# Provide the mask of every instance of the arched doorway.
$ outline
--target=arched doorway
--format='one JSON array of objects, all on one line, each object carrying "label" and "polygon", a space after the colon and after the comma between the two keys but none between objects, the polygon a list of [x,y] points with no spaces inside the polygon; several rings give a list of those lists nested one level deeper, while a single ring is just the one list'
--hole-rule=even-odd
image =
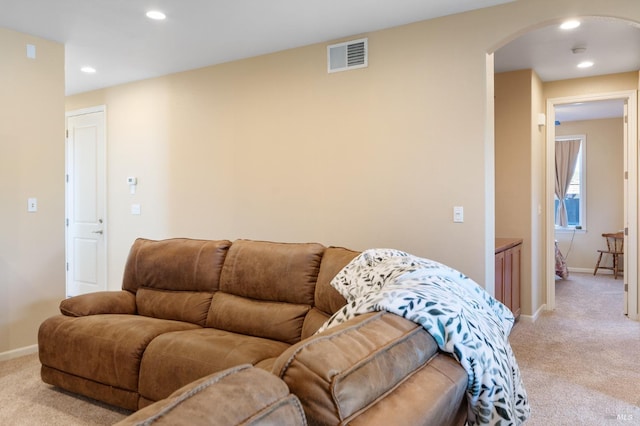
[{"label": "arched doorway", "polygon": [[[523,69],[533,70],[532,78],[526,81],[530,102],[524,118],[527,128],[519,135],[527,141],[520,152],[512,151],[521,156],[521,167],[517,171],[522,177],[517,186],[510,182],[507,190],[501,187],[501,176],[498,170],[500,154],[500,126],[504,124],[497,112],[495,117],[496,135],[496,237],[505,232],[521,232],[530,243],[528,255],[529,268],[523,266],[523,272],[530,275],[532,306],[544,306],[548,309],[555,309],[554,264],[553,185],[549,177],[554,168],[554,159],[550,160],[548,140],[553,141],[553,111],[549,111],[546,104],[545,81],[536,74],[536,61],[544,61],[533,51]],[[638,221],[637,202],[637,191],[627,187],[628,198],[624,202],[631,224],[627,227],[631,233],[627,247],[630,253],[628,280],[630,317],[637,319],[637,225]],[[532,48],[532,41],[537,39],[530,34],[538,34],[538,43],[558,28],[555,21],[534,28],[496,50],[494,55],[496,72],[506,72],[500,57],[501,52],[513,47],[522,54],[524,47]],[[577,97],[598,96],[603,97],[620,96],[628,99],[635,109],[636,104],[632,99],[638,89],[637,76],[634,87],[629,89],[629,93],[611,93],[620,92],[615,84],[601,92],[603,88],[593,88],[581,93],[568,92]],[[530,188],[524,203],[520,203],[520,211],[514,210],[505,214],[500,212],[508,203],[506,194],[518,192],[518,188]],[[631,148],[626,150],[630,155],[631,162],[627,171],[632,180],[631,186],[637,188],[637,150],[633,143]],[[626,30],[630,27],[627,21],[591,17],[582,19],[597,25],[616,25]],[[629,131],[637,135],[637,111],[630,111]],[[563,78],[567,80],[587,76],[588,72],[578,75]],[[548,38],[545,42],[557,45],[558,41]],[[496,105],[500,102],[498,89],[496,89]],[[630,135],[629,140],[636,141],[637,137]],[[567,48],[567,55],[576,55]],[[640,29],[635,25],[634,30],[640,34]],[[531,317],[535,318],[539,312],[533,312]],[[635,42],[640,46],[640,35]],[[543,303],[536,303],[536,297]],[[590,76],[599,75],[597,71]],[[523,45],[521,40],[527,40]]]}]

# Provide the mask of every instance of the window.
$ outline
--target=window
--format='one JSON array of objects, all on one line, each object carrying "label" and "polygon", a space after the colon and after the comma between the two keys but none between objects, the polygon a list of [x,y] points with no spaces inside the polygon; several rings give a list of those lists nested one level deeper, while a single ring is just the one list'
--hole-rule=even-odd
[{"label": "window", "polygon": [[[586,229],[586,135],[581,135],[563,136],[556,138],[556,184],[554,212],[556,229]],[[564,205],[566,213],[566,221],[564,224],[561,217],[562,214],[559,195],[565,190]],[[569,178],[568,173],[574,170]]]}]

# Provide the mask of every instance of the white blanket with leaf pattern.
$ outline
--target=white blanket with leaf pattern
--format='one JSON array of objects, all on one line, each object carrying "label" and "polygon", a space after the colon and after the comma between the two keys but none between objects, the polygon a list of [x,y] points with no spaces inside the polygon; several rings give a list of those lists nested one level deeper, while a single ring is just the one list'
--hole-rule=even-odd
[{"label": "white blanket with leaf pattern", "polygon": [[331,283],[347,300],[347,305],[331,317],[320,331],[344,322],[357,315],[375,311],[387,311],[404,317],[421,325],[433,336],[441,350],[452,355],[468,373],[467,396],[469,404],[468,425],[488,424],[520,425],[530,416],[530,409],[518,366],[508,339],[514,320],[512,312],[490,295],[476,283],[456,270],[434,261],[421,258],[394,249],[371,249],[363,252],[338,273]]}]

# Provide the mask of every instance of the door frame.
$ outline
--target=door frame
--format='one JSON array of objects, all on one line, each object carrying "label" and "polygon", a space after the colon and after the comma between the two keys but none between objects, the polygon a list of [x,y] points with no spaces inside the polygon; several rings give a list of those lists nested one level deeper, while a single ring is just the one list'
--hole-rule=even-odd
[{"label": "door frame", "polygon": [[633,90],[553,98],[549,98],[546,102],[547,119],[546,124],[546,158],[545,163],[546,175],[545,184],[546,212],[545,216],[546,226],[545,239],[546,275],[546,310],[554,310],[556,306],[555,297],[555,252],[554,247],[555,231],[553,210],[550,206],[554,205],[555,171],[555,105],[570,103],[617,99],[625,100],[628,106],[627,113],[627,136],[624,142],[624,150],[627,162],[626,166],[627,178],[625,184],[625,226],[627,233],[625,244],[625,259],[629,259],[624,269],[624,282],[628,290],[626,311],[630,319],[638,320],[638,184],[638,124],[637,91]]},{"label": "door frame", "polygon": [[69,259],[69,226],[70,209],[73,207],[70,195],[69,185],[70,167],[70,152],[68,140],[68,124],[69,118],[94,113],[103,113],[104,143],[103,149],[101,153],[104,159],[104,167],[102,179],[103,184],[102,191],[104,195],[103,203],[104,209],[102,216],[104,218],[102,239],[104,243],[104,257],[98,261],[103,262],[103,277],[105,285],[105,291],[108,287],[108,219],[107,215],[108,211],[107,202],[108,198],[107,194],[107,138],[106,117],[107,109],[105,104],[92,107],[84,108],[65,112],[65,223],[64,225],[65,231],[65,295],[69,298],[69,264],[67,259]]}]

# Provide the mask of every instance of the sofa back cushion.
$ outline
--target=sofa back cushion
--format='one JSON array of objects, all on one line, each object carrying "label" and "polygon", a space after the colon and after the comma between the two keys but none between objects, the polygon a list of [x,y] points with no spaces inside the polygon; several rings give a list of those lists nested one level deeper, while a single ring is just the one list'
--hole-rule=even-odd
[{"label": "sofa back cushion", "polygon": [[219,329],[292,343],[300,341],[304,319],[314,302],[315,287],[322,257],[325,248],[319,243],[281,243],[245,240],[237,240],[231,246],[221,272],[219,291],[213,298],[206,325]]},{"label": "sofa back cushion", "polygon": [[322,260],[319,272],[314,295],[314,306],[306,317],[302,334],[303,339],[312,335],[336,312],[346,304],[345,298],[334,288],[330,284],[331,280],[354,258],[359,254],[359,252],[344,248],[338,247],[330,247],[325,250]]},{"label": "sofa back cushion", "polygon": [[185,321],[200,325],[205,324],[213,293],[219,289],[221,269],[231,242],[224,240],[216,241],[187,239],[183,238],[158,241],[138,238],[133,244],[126,263],[123,281],[123,289],[135,293],[137,309],[140,315],[172,320]]}]

